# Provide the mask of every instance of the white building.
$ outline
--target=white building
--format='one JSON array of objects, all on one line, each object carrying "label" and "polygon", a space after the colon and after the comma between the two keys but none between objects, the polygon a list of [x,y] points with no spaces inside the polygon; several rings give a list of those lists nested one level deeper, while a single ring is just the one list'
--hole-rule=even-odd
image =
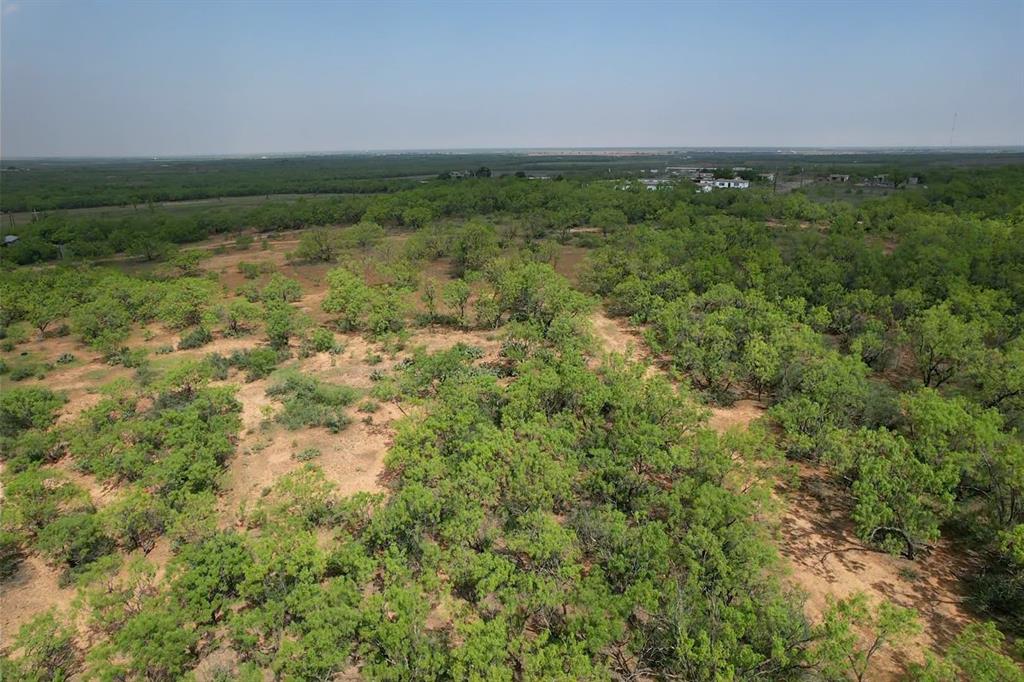
[{"label": "white building", "polygon": [[697,183],[701,191],[708,192],[714,189],[748,189],[750,185],[750,181],[737,177],[729,179],[720,178],[706,179],[702,179]]}]

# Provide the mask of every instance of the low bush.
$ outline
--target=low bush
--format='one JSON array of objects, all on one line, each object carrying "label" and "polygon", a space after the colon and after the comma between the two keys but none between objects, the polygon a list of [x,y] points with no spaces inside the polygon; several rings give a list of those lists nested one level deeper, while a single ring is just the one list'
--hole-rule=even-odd
[{"label": "low bush", "polygon": [[271,348],[254,348],[254,349],[234,352],[229,359],[229,364],[246,372],[246,380],[251,382],[269,376],[277,366],[281,359],[279,352]]},{"label": "low bush", "polygon": [[288,374],[267,389],[267,395],[278,398],[282,401],[284,409],[277,415],[277,420],[287,428],[293,430],[305,427],[325,427],[336,433],[344,429],[351,421],[343,410],[357,398],[357,392],[349,387],[324,383],[312,377],[294,372]]},{"label": "low bush", "polygon": [[313,347],[316,352],[327,352],[332,351],[335,345],[335,341],[333,333],[329,330],[324,328],[317,328],[311,334],[310,339]]},{"label": "low bush", "polygon": [[178,346],[178,350],[182,350],[198,348],[209,343],[214,339],[209,329],[202,327],[197,327],[182,337],[179,341]]},{"label": "low bush", "polygon": [[301,462],[310,461],[318,457],[322,454],[318,448],[310,447],[293,454],[293,458]]},{"label": "low bush", "polygon": [[23,431],[33,428],[46,429],[55,420],[56,412],[65,402],[65,398],[45,388],[36,387],[10,388],[0,392],[0,436],[14,437]]},{"label": "low bush", "polygon": [[16,574],[24,558],[24,554],[19,539],[15,534],[5,530],[0,530],[0,580],[4,580],[11,577]]}]

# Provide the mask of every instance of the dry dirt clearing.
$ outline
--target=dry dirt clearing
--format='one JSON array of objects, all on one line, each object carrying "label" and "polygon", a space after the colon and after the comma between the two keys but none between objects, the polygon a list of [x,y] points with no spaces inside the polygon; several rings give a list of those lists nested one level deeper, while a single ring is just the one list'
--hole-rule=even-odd
[{"label": "dry dirt clearing", "polygon": [[[812,619],[818,618],[826,607],[828,597],[843,598],[862,591],[875,600],[887,599],[900,606],[917,609],[924,630],[906,650],[915,652],[911,660],[920,663],[927,648],[940,654],[971,618],[962,606],[961,579],[972,570],[972,558],[952,548],[947,540],[941,540],[932,552],[912,561],[867,548],[856,538],[851,520],[851,503],[848,494],[830,481],[827,472],[815,467],[800,466],[795,484],[779,489],[787,504],[781,522],[779,548],[792,565],[794,581],[809,595],[805,610]],[[886,650],[874,679],[895,679],[906,663],[902,652]]]}]

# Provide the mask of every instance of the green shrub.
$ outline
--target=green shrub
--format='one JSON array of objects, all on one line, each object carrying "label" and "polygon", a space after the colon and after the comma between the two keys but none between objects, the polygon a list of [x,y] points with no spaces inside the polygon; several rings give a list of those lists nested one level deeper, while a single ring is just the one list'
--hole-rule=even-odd
[{"label": "green shrub", "polygon": [[24,557],[19,538],[15,534],[5,530],[0,529],[0,580],[4,580],[13,576],[16,574]]},{"label": "green shrub", "polygon": [[58,446],[58,434],[52,430],[48,431],[40,429],[30,429],[13,438],[4,440],[0,447],[3,451],[9,471],[21,471],[33,464],[59,459],[63,452]]},{"label": "green shrub", "polygon": [[356,391],[349,387],[323,383],[312,377],[293,372],[288,374],[267,389],[267,395],[281,399],[284,409],[277,416],[277,420],[289,429],[293,430],[304,427],[325,427],[334,432],[344,429],[351,421],[343,409],[352,403],[357,395]]},{"label": "green shrub", "polygon": [[301,462],[310,461],[318,457],[322,454],[318,448],[310,447],[293,454],[293,458]]},{"label": "green shrub", "polygon": [[276,302],[290,303],[298,301],[302,296],[302,289],[300,283],[296,280],[288,278],[278,273],[274,273],[262,290],[259,297],[265,302]]},{"label": "green shrub", "polygon": [[63,566],[70,574],[112,551],[114,547],[113,540],[105,534],[99,515],[94,512],[78,512],[61,516],[43,528],[37,536],[36,547],[53,564]]},{"label": "green shrub", "polygon": [[29,387],[27,388],[9,388],[0,392],[0,436],[12,437],[30,428],[46,429],[55,420],[55,411],[65,403],[65,398],[47,389],[39,387]]},{"label": "green shrub", "polygon": [[0,674],[4,679],[33,681],[70,679],[80,666],[80,657],[75,645],[75,631],[73,626],[58,619],[55,611],[51,609],[35,617],[20,628],[12,644],[12,651],[20,652],[17,658],[5,659],[0,667]]},{"label": "green shrub", "polygon": [[152,548],[156,538],[163,533],[167,519],[167,509],[158,496],[151,494],[140,487],[134,487],[127,493],[104,509],[102,514],[105,527],[121,546],[128,550],[140,548],[147,552]]},{"label": "green shrub", "polygon": [[121,365],[127,368],[137,368],[141,366],[146,362],[146,358],[148,351],[144,348],[131,349],[127,347],[119,347],[107,353],[105,357],[106,362],[111,365]]},{"label": "green shrub", "polygon": [[25,363],[16,366],[10,370],[10,378],[14,381],[20,381],[37,376],[42,371],[41,366],[35,363]]},{"label": "green shrub", "polygon": [[182,350],[198,348],[208,343],[212,342],[213,338],[212,334],[209,329],[202,327],[197,327],[182,337],[179,341],[178,346],[178,350]]},{"label": "green shrub", "polygon": [[231,366],[231,362],[229,358],[219,353],[210,353],[204,358],[204,362],[211,368],[211,379],[222,381],[228,379],[228,372]]},{"label": "green shrub", "polygon": [[333,333],[324,328],[317,328],[312,333],[310,338],[315,352],[329,352],[334,348],[335,342]]},{"label": "green shrub", "polygon": [[269,376],[277,366],[281,359],[279,352],[271,348],[257,348],[249,350],[234,352],[229,359],[229,364],[246,372],[246,381],[254,381]]}]

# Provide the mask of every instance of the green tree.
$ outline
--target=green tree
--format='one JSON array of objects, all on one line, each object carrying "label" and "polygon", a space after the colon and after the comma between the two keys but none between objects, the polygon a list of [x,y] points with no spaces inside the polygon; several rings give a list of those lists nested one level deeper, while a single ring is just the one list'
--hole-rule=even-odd
[{"label": "green tree", "polygon": [[466,306],[471,295],[471,289],[468,283],[462,279],[455,279],[448,282],[444,287],[442,294],[445,303],[453,312],[453,314],[460,325],[465,325],[465,318]]},{"label": "green tree", "polygon": [[337,230],[323,227],[318,227],[306,231],[302,235],[295,253],[295,257],[300,260],[310,262],[332,262],[336,260],[341,248],[341,238]]},{"label": "green tree", "polygon": [[489,261],[498,255],[499,249],[497,234],[493,225],[477,220],[470,220],[457,230],[452,237],[451,254],[456,273],[460,277],[470,271],[481,271]]},{"label": "green tree", "polygon": [[131,314],[122,302],[110,296],[104,295],[74,309],[72,313],[72,329],[90,346],[104,350],[111,349],[128,337],[133,321]]},{"label": "green tree", "polygon": [[421,299],[426,307],[427,311],[428,320],[432,323],[437,319],[437,312],[438,286],[436,280],[432,279],[426,279],[423,284],[421,295]]},{"label": "green tree", "polygon": [[343,233],[344,244],[348,248],[354,248],[363,251],[364,254],[372,249],[383,240],[385,233],[384,229],[376,222],[368,221],[364,221],[346,229]]},{"label": "green tree", "polygon": [[200,273],[199,264],[203,257],[203,252],[196,249],[190,250],[181,250],[175,253],[169,260],[170,264],[177,268],[181,276],[186,277],[195,277]]},{"label": "green tree", "polygon": [[884,429],[874,430],[861,429],[853,438],[850,449],[859,454],[856,479],[852,487],[856,502],[853,516],[860,537],[892,551],[902,549],[912,560],[920,547],[939,537],[939,524],[952,508],[954,483],[926,463],[917,459],[905,439]]},{"label": "green tree", "polygon": [[221,318],[225,327],[225,334],[232,336],[241,336],[251,331],[252,325],[260,319],[261,313],[259,306],[244,299],[235,299],[221,309]]},{"label": "green tree", "polygon": [[977,359],[981,350],[981,331],[976,325],[969,323],[952,313],[948,304],[944,303],[928,309],[911,319],[908,325],[908,332],[921,378],[925,386],[938,387],[958,376],[973,362]]},{"label": "green tree", "polygon": [[[861,682],[866,679],[870,679],[869,672],[878,652],[887,647],[896,646],[922,630],[915,610],[898,607],[887,601],[883,601],[873,607],[864,593],[857,593],[846,599],[838,600],[831,599],[820,624],[815,627],[812,660],[828,679],[852,679]],[[862,630],[868,633],[866,639],[861,636]]]},{"label": "green tree", "polygon": [[291,337],[299,335],[303,329],[308,326],[308,320],[297,310],[289,304],[274,300],[264,305],[263,318],[266,332],[272,348],[278,350],[286,348]]},{"label": "green tree", "polygon": [[627,216],[620,210],[612,208],[606,208],[595,211],[591,216],[590,222],[601,229],[603,235],[607,236],[612,233],[625,227],[628,221]]},{"label": "green tree", "polygon": [[1024,678],[1024,672],[1016,661],[1004,653],[1004,637],[992,622],[968,624],[947,649],[945,657],[939,658],[931,654],[926,655],[925,664],[911,664],[908,678],[916,682],[957,682],[962,679],[980,682],[1021,682]]},{"label": "green tree", "polygon": [[279,273],[274,273],[260,292],[260,297],[263,302],[281,302],[290,303],[299,301],[303,294],[301,285],[298,281],[284,276]]},{"label": "green tree", "polygon": [[424,227],[434,219],[434,214],[430,207],[426,206],[414,206],[407,209],[402,212],[402,220],[403,224],[417,230]]},{"label": "green tree", "polygon": [[50,324],[67,316],[72,302],[69,298],[69,292],[53,288],[39,287],[23,292],[27,296],[19,302],[24,308],[24,318],[38,330],[40,339],[44,337],[46,330]]},{"label": "green tree", "polygon": [[362,327],[367,313],[372,303],[372,291],[359,276],[344,268],[337,268],[330,271],[327,276],[328,286],[328,291],[322,303],[322,308],[325,312],[338,315],[340,325],[346,329],[358,329]]},{"label": "green tree", "polygon": [[216,285],[209,280],[193,278],[181,278],[167,285],[163,299],[160,303],[156,313],[159,319],[172,329],[178,329],[210,322],[210,311],[216,292]]},{"label": "green tree", "polygon": [[173,249],[172,245],[158,235],[138,234],[135,237],[128,249],[131,254],[142,257],[147,261],[159,260],[165,258]]}]

